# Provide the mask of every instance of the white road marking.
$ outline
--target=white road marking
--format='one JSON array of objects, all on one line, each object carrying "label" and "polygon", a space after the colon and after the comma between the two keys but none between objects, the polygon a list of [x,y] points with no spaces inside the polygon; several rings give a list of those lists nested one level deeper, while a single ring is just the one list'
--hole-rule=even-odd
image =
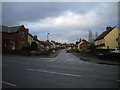
[{"label": "white road marking", "polygon": [[118,82],[120,82],[120,80],[115,80]]},{"label": "white road marking", "polygon": [[28,69],[26,70],[35,71],[42,72],[46,73],[55,74],[68,76],[77,77],[81,78],[83,76],[79,75],[71,74],[65,73],[55,72],[42,70],[32,69]]},{"label": "white road marking", "polygon": [[2,83],[15,87],[17,86],[14,84],[3,81],[1,81]]},{"label": "white road marking", "polygon": [[48,59],[46,60],[50,59],[54,59],[52,58],[34,58],[37,60],[45,60]]},{"label": "white road marking", "polygon": [[57,60],[55,59],[51,60],[50,61],[50,62],[53,61]]},{"label": "white road marking", "polygon": [[66,59],[69,60],[73,61],[75,59]]},{"label": "white road marking", "polygon": [[17,61],[5,60],[3,61],[13,62],[13,63],[17,62],[18,63],[27,64],[32,65],[29,63]]},{"label": "white road marking", "polygon": [[82,68],[72,67],[60,66],[51,65],[47,65],[47,66],[56,67],[67,68],[71,69],[69,68],[76,69],[81,69],[79,70],[83,69],[86,70],[84,69],[89,70],[93,70],[95,69],[86,68]]}]

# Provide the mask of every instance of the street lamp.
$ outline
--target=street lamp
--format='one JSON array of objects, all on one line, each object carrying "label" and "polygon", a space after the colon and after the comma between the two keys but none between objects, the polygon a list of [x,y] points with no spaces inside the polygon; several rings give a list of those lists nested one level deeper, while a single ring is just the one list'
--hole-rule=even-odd
[{"label": "street lamp", "polygon": [[49,40],[48,35],[51,33],[47,33],[47,40]]}]

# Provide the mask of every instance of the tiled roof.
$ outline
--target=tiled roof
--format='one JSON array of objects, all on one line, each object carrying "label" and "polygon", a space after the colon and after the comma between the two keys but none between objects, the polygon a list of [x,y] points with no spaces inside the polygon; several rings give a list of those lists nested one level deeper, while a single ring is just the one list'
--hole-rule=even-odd
[{"label": "tiled roof", "polygon": [[2,26],[2,32],[9,33],[13,33],[18,31],[21,26],[16,26],[12,27]]},{"label": "tiled roof", "polygon": [[34,38],[29,32],[28,35],[29,35],[33,38]]},{"label": "tiled roof", "polygon": [[50,46],[50,43],[47,41],[40,41],[41,44],[45,46]]},{"label": "tiled roof", "polygon": [[85,44],[89,44],[89,42],[84,39],[78,44],[80,45]]},{"label": "tiled roof", "polygon": [[96,41],[102,39],[114,29],[116,27],[114,27],[110,29],[105,31],[101,34],[99,35],[101,36],[97,36],[99,37],[94,40]]}]

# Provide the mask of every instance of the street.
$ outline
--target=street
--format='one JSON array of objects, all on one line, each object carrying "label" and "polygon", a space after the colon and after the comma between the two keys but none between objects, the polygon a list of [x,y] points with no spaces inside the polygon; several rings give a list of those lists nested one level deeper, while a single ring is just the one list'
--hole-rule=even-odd
[{"label": "street", "polygon": [[80,60],[80,58],[76,56],[71,53],[67,53],[65,49],[62,49],[57,56],[52,58],[47,58],[33,57],[8,55],[3,55],[2,60],[2,80],[3,88],[118,88],[118,84],[120,80],[119,81],[118,74],[118,68],[119,66],[112,65],[98,64]]}]

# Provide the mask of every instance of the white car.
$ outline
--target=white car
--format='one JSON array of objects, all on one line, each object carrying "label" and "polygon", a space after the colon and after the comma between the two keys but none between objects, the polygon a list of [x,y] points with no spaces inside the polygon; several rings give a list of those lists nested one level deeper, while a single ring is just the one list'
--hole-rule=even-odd
[{"label": "white car", "polygon": [[115,48],[117,49],[113,49],[109,52],[112,53],[120,53],[120,49]]}]

